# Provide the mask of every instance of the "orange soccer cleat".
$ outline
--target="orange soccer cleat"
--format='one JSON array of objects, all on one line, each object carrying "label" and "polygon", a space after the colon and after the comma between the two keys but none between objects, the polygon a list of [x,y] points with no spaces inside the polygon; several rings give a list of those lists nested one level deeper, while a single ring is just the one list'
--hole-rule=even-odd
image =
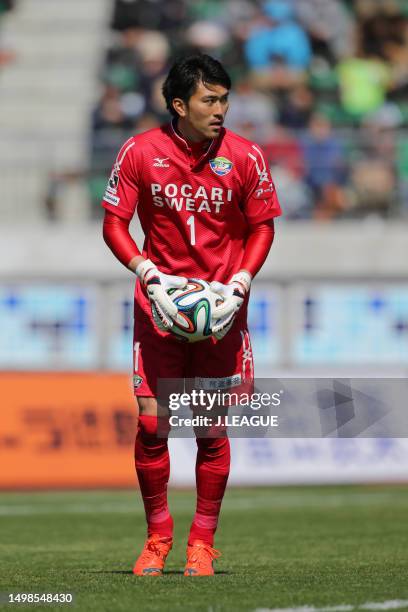
[{"label": "orange soccer cleat", "polygon": [[184,576],[214,576],[213,561],[222,555],[220,552],[201,540],[194,540],[192,544],[187,546],[187,562],[185,567]]},{"label": "orange soccer cleat", "polygon": [[142,552],[136,561],[133,569],[133,573],[138,576],[158,576],[162,575],[167,556],[172,547],[172,538],[168,537],[163,537],[158,534],[152,534],[146,541]]}]

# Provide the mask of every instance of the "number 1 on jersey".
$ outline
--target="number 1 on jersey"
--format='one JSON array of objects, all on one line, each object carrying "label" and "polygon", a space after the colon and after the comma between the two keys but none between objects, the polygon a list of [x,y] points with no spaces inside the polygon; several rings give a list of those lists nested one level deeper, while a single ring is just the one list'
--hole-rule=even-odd
[{"label": "number 1 on jersey", "polygon": [[190,242],[193,247],[196,243],[195,228],[195,218],[192,214],[188,219],[186,224],[190,226]]}]

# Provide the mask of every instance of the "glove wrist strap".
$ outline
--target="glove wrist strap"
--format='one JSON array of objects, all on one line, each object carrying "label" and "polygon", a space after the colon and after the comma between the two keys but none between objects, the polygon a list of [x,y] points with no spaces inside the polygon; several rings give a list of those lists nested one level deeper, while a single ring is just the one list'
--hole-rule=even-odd
[{"label": "glove wrist strap", "polygon": [[157,268],[153,262],[149,259],[146,259],[139,264],[136,269],[135,272],[138,277],[143,284],[146,284],[146,280],[149,272],[152,271],[157,272]]},{"label": "glove wrist strap", "polygon": [[246,294],[249,291],[252,279],[250,274],[244,270],[242,270],[232,276],[230,282],[231,283],[235,282],[240,284],[243,288]]}]

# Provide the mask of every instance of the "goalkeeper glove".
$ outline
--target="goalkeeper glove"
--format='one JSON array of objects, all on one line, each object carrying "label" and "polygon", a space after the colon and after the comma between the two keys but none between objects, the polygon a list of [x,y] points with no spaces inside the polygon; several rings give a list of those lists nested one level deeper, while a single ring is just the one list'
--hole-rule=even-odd
[{"label": "goalkeeper glove", "polygon": [[187,278],[161,273],[151,260],[146,259],[137,266],[136,270],[136,274],[146,289],[151,305],[153,318],[158,328],[163,331],[168,331],[173,325],[173,320],[176,316],[178,311],[177,307],[166,292],[170,289],[182,289],[186,287],[187,283]]},{"label": "goalkeeper glove", "polygon": [[246,293],[250,290],[251,276],[246,270],[242,270],[236,274],[233,275],[228,284],[223,284],[214,280],[210,285],[211,290],[224,298],[223,303],[214,309],[212,315],[213,322],[212,333],[215,338],[219,339],[223,338],[232,326],[236,315],[244,301]]}]

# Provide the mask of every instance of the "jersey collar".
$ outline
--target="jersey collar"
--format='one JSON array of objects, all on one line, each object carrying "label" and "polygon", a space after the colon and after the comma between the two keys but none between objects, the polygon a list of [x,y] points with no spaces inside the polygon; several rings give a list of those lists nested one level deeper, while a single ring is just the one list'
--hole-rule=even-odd
[{"label": "jersey collar", "polygon": [[[191,148],[188,142],[178,131],[176,125],[176,119],[173,119],[170,124],[169,128],[169,132],[173,142],[187,154],[191,154]],[[196,167],[213,152],[223,136],[225,130],[222,128],[218,137],[210,141],[207,148],[204,150],[203,155],[196,160],[193,167]]]}]

